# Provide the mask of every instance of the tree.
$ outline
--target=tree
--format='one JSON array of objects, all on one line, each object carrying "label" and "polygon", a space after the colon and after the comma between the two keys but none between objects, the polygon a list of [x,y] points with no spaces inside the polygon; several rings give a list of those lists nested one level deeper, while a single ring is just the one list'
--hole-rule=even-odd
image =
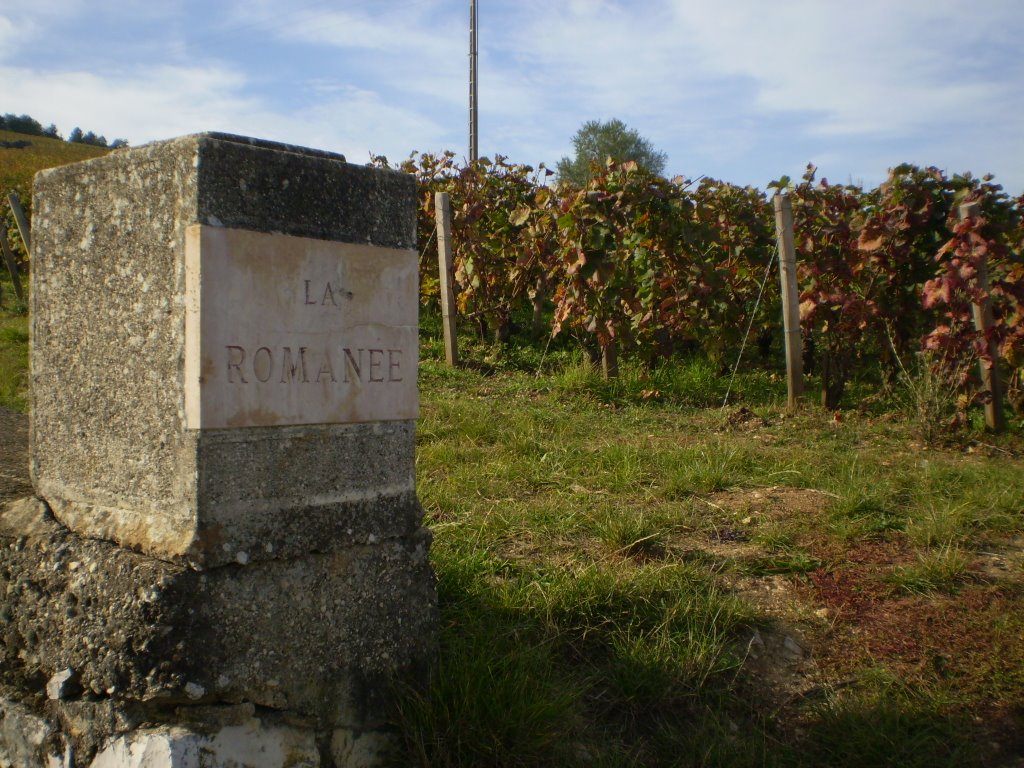
[{"label": "tree", "polygon": [[83,140],[83,133],[80,127],[76,126],[71,132],[66,140],[70,143],[81,143]]},{"label": "tree", "polygon": [[557,164],[558,181],[567,181],[583,187],[593,176],[593,163],[602,168],[609,157],[621,162],[632,160],[651,173],[662,174],[668,155],[654,149],[653,145],[635,130],[629,128],[621,120],[613,119],[606,122],[592,120],[584,123],[572,139],[575,150],[575,158],[564,157]]},{"label": "tree", "polygon": [[0,129],[31,135],[43,135],[43,128],[41,124],[33,118],[26,114],[18,115],[8,113],[0,117]]}]

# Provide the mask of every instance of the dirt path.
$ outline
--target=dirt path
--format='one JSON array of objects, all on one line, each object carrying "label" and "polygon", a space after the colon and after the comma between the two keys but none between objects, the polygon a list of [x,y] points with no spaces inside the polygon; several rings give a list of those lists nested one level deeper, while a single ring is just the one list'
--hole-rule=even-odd
[{"label": "dirt path", "polygon": [[28,415],[0,407],[0,503],[32,494],[32,487],[29,479],[28,458]]}]

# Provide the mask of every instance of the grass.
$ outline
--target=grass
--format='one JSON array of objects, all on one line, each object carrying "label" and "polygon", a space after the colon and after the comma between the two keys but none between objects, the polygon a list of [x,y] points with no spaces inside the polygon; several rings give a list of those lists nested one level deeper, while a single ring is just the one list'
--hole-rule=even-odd
[{"label": "grass", "polygon": [[[27,410],[28,402],[28,316],[18,309],[11,311],[0,308],[0,406],[10,409],[23,412]],[[0,282],[0,290],[8,300],[14,296],[9,282]]]},{"label": "grass", "polygon": [[912,594],[924,594],[936,591],[951,591],[969,579],[968,572],[968,560],[965,554],[958,546],[948,543],[933,549],[927,549],[917,554],[915,563],[897,568],[891,576],[891,581],[898,590]]},{"label": "grass", "polygon": [[[970,575],[972,553],[1020,532],[1024,482],[1019,461],[956,450],[922,451],[915,424],[875,404],[870,413],[848,412],[841,424],[811,407],[791,418],[782,412],[783,384],[766,373],[741,374],[736,387],[754,419],[733,424],[734,407],[719,411],[724,384],[703,361],[678,361],[651,373],[625,366],[622,379],[607,383],[568,349],[505,349],[469,342],[466,368],[445,367],[426,318],[418,456],[419,492],[435,535],[434,558],[442,589],[442,665],[427,696],[407,696],[399,722],[408,747],[407,762],[423,765],[869,765],[998,763],[1002,755],[966,711],[999,712],[1021,699],[1021,686],[1010,672],[1022,659],[1017,624],[993,622],[983,608],[986,585]],[[789,621],[812,639],[821,696],[797,698],[781,710],[770,694],[777,682],[745,664],[744,647],[751,627]],[[972,666],[923,675],[917,655],[936,656],[920,639],[938,611],[961,590],[978,608],[951,645],[986,626],[986,649]],[[806,493],[814,508],[767,508],[757,493],[777,487]],[[791,589],[785,610],[761,603],[762,586],[781,582]],[[951,680],[970,684],[970,695],[957,699],[946,695]],[[1022,607],[1019,583],[1003,599],[1006,612]],[[892,698],[892,677],[904,693]],[[952,557],[939,547],[953,540]],[[1009,732],[1023,732],[1011,717]]]},{"label": "grass", "polygon": [[[848,411],[840,422],[811,406],[786,414],[784,382],[763,372],[741,373],[734,385],[743,404],[720,409],[724,381],[702,361],[678,360],[650,374],[625,366],[622,380],[605,383],[567,347],[507,349],[465,341],[466,366],[454,370],[443,364],[433,318],[424,321],[417,459],[418,491],[434,541],[432,552],[441,606],[441,657],[427,689],[402,689],[394,722],[405,746],[399,764],[427,766],[748,766],[1005,765],[1024,746],[1024,469],[1020,431],[1004,436],[992,451],[983,433],[964,432],[961,443],[935,450],[921,443],[918,425],[892,406]],[[25,410],[27,317],[12,311],[0,316],[0,403]],[[751,656],[753,631],[799,639],[807,657]]]},{"label": "grass", "polygon": [[[1019,458],[968,450],[967,442],[936,451],[920,444],[919,425],[903,416],[898,403],[845,413],[841,423],[810,406],[793,416],[783,412],[784,383],[763,372],[742,373],[734,386],[748,412],[719,408],[726,383],[702,361],[677,361],[651,373],[625,366],[619,381],[606,382],[568,349],[503,350],[467,340],[468,363],[455,371],[444,366],[427,317],[422,368],[418,458],[419,493],[432,529],[442,611],[442,660],[429,692],[405,695],[397,724],[406,742],[405,764],[452,766],[487,765],[1000,765],[1024,734],[1019,714],[1024,685],[1012,670],[1024,662],[1018,622],[992,619],[1024,608],[1024,576],[1018,569],[997,585],[975,569],[977,553],[1017,540],[1024,528],[1024,474]],[[757,626],[798,632],[813,652],[802,672],[780,659],[766,672],[748,659],[745,644]],[[947,661],[941,642],[970,656],[971,664]],[[1001,450],[1020,452],[1021,435],[1006,436]],[[798,690],[779,704],[778,687]],[[935,618],[962,610],[960,623]],[[998,721],[1002,734],[996,739],[985,723]]]},{"label": "grass", "polygon": [[965,734],[970,728],[967,716],[947,717],[942,702],[903,687],[882,675],[868,691],[835,697],[815,711],[815,719],[803,744],[801,762],[806,765],[849,766],[885,766],[916,767],[947,766],[951,768],[978,764],[978,756]]}]

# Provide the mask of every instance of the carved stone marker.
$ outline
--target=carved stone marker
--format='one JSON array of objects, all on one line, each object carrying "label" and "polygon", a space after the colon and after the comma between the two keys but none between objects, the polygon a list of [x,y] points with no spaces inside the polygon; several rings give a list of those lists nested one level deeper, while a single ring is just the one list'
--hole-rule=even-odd
[{"label": "carved stone marker", "polygon": [[153,145],[39,174],[35,190],[32,320],[32,467],[34,484],[60,520],[78,533],[109,539],[153,555],[207,565],[289,555],[414,531],[414,421],[417,414],[417,262],[414,247],[414,186],[409,176],[348,165],[337,156],[210,135]]},{"label": "carved stone marker", "polygon": [[38,500],[10,505],[0,516],[0,536],[22,543],[0,555],[18,585],[4,654],[24,678],[50,681],[49,723],[79,756],[97,754],[97,765],[124,765],[120,756],[162,749],[167,755],[218,754],[213,764],[249,764],[232,743],[295,745],[339,766],[369,764],[385,737],[395,679],[422,679],[437,650],[436,596],[414,480],[418,318],[414,181],[404,174],[349,165],[338,155],[220,134],[203,134],[132,149],[36,175],[33,208],[31,472]]}]

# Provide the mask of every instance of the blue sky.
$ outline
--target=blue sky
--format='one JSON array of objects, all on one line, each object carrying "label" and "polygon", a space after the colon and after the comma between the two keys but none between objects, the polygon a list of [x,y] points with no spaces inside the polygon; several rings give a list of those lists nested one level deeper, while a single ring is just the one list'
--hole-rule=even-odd
[{"label": "blue sky", "polygon": [[[894,164],[909,162],[979,175],[990,172],[1015,196],[1024,189],[1024,0],[718,0],[478,0],[480,55],[480,152],[531,164],[553,164],[572,151],[571,136],[585,120],[620,118],[668,154],[667,175],[708,176],[761,187],[784,173],[797,178],[810,161],[831,181],[876,185]],[[0,112],[27,113],[67,134],[75,126],[135,144],[205,130],[226,131],[343,152],[351,162],[366,163],[371,152],[397,161],[414,150],[467,152],[468,0],[245,0],[117,0],[0,0]]]}]

